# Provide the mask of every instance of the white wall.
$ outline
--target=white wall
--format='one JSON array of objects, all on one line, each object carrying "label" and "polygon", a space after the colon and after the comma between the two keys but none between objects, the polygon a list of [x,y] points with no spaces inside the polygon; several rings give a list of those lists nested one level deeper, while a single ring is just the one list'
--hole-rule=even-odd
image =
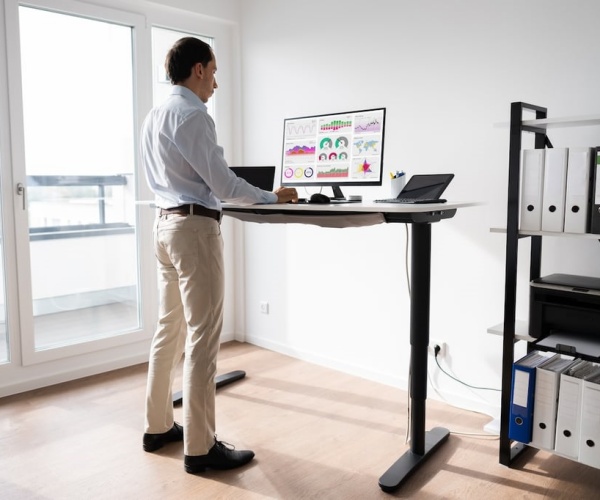
[{"label": "white wall", "polygon": [[[501,338],[485,332],[489,326],[502,321],[504,276],[504,236],[488,232],[491,226],[505,226],[508,154],[508,130],[493,124],[508,121],[510,102],[523,101],[548,107],[550,117],[599,113],[600,51],[597,34],[600,5],[596,0],[376,0],[367,3],[355,0],[284,2],[273,0],[242,1],[241,36],[244,162],[280,165],[282,128],[284,117],[387,106],[385,164],[389,170],[403,169],[410,173],[453,172],[457,175],[444,196],[456,200],[479,200],[486,205],[460,211],[455,218],[433,226],[431,337],[448,343],[447,367],[460,379],[479,386],[500,387]],[[338,230],[296,225],[278,226],[246,224],[244,252],[246,304],[246,339],[253,343],[397,386],[406,387],[409,349],[409,305],[404,267],[406,233],[403,224]],[[599,249],[597,241],[546,240],[542,273],[561,272],[600,275]],[[452,403],[494,414],[500,401],[496,392],[470,390],[440,374],[433,376],[439,395]],[[550,132],[554,146],[599,145],[598,127]],[[519,316],[526,317],[527,265],[521,274]],[[386,185],[361,191],[370,199],[389,193]],[[259,300],[269,300],[272,312],[267,316],[259,312]],[[526,242],[521,253],[527,264]],[[362,192],[347,187],[347,194]]]}]

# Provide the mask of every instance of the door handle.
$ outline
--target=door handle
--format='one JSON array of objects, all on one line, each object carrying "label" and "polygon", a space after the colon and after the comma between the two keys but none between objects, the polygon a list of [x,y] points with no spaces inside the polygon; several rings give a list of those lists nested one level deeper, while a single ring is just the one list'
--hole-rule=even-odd
[{"label": "door handle", "polygon": [[16,191],[17,195],[22,196],[23,200],[23,205],[22,203],[23,210],[26,210],[26,189],[24,184],[20,183],[18,183],[16,187]]}]

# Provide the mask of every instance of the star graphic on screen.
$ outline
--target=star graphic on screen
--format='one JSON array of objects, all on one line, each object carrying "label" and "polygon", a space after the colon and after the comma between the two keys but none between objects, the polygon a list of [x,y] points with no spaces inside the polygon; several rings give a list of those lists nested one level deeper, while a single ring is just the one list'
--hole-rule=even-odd
[{"label": "star graphic on screen", "polygon": [[371,164],[367,162],[366,158],[361,165],[359,167],[359,172],[365,174],[373,172],[370,170]]}]

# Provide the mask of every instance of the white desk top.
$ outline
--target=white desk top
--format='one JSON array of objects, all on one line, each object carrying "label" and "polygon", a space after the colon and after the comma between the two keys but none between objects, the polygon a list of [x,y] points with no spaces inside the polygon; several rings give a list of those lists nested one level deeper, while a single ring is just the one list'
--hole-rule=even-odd
[{"label": "white desk top", "polygon": [[474,202],[454,202],[423,204],[409,204],[377,203],[370,201],[360,203],[300,204],[281,204],[239,205],[224,203],[223,208],[224,214],[246,222],[267,223],[299,223],[334,228],[361,227],[384,223],[430,223],[453,217],[457,209],[478,205]]},{"label": "white desk top", "polygon": [[445,203],[419,204],[410,204],[378,203],[371,201],[365,201],[358,203],[349,203],[311,204],[307,203],[297,204],[290,203],[286,204],[269,204],[239,205],[228,203],[222,205],[224,210],[265,211],[299,213],[306,212],[355,213],[422,213],[436,211],[442,211],[479,205],[481,203],[473,202],[457,202],[449,201]]}]

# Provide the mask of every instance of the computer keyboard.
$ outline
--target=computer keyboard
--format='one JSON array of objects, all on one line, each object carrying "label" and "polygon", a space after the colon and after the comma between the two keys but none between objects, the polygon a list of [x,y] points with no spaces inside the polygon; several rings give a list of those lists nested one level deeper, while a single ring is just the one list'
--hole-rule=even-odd
[{"label": "computer keyboard", "polygon": [[[331,200],[330,198],[329,204],[341,204],[360,203],[362,200],[337,199],[332,198]],[[310,199],[304,198],[299,198],[297,202],[295,203],[300,204],[308,204],[315,203],[310,201]],[[287,202],[290,203],[294,203],[292,202]]]},{"label": "computer keyboard", "polygon": [[444,203],[447,201],[444,199],[417,199],[395,198],[391,198],[387,199],[378,199],[374,202],[385,203],[411,204],[419,204],[440,203]]},{"label": "computer keyboard", "polygon": [[331,199],[330,203],[333,204],[346,204],[359,203],[363,200],[340,199]]}]

